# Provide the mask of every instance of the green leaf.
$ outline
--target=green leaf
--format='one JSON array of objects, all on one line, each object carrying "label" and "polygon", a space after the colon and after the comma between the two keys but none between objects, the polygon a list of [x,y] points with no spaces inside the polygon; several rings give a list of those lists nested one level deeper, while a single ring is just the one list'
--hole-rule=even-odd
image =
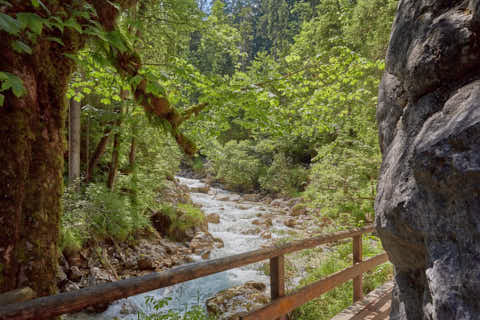
[{"label": "green leaf", "polygon": [[9,1],[4,0],[0,0],[0,4],[4,5],[8,7],[11,7],[12,5],[13,4],[9,3]]},{"label": "green leaf", "polygon": [[15,96],[19,97],[23,96],[26,92],[26,90],[23,84],[22,80],[15,75],[11,73],[5,72],[0,72],[0,81],[2,84],[0,91],[5,91],[9,89],[11,89]]},{"label": "green leaf", "polygon": [[125,44],[124,38],[120,32],[118,31],[114,31],[112,32],[108,32],[107,35],[109,42],[113,47],[117,48],[120,52],[124,52],[127,51],[127,48]]},{"label": "green leaf", "polygon": [[3,13],[0,13],[0,30],[6,31],[8,33],[14,35],[18,35],[21,29],[21,23],[15,19],[10,16]]},{"label": "green leaf", "polygon": [[23,53],[32,54],[32,48],[23,42],[19,40],[15,40],[12,44],[12,48],[17,52],[19,53]]},{"label": "green leaf", "polygon": [[39,6],[39,0],[31,0],[32,5],[36,8],[40,7]]},{"label": "green leaf", "polygon": [[74,17],[72,17],[65,21],[64,26],[75,30],[80,33],[84,32],[82,30],[82,29],[81,25],[78,23]]},{"label": "green leaf", "polygon": [[67,57],[76,62],[80,62],[77,56],[73,54],[66,53],[62,54]]},{"label": "green leaf", "polygon": [[5,96],[2,94],[0,94],[0,106],[1,108],[4,104]]},{"label": "green leaf", "polygon": [[61,45],[61,46],[65,46],[64,45],[63,41],[59,38],[55,37],[47,37],[48,40],[55,42]]},{"label": "green leaf", "polygon": [[43,27],[45,20],[36,14],[35,13],[23,12],[19,12],[21,13],[17,13],[17,18],[20,22],[22,27],[21,28],[23,29],[27,27],[34,33],[38,35],[42,34]]}]

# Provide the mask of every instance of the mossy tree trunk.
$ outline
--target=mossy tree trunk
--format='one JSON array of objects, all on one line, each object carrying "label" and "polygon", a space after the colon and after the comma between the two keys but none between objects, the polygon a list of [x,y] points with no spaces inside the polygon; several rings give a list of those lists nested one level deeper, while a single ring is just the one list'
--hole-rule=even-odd
[{"label": "mossy tree trunk", "polygon": [[68,80],[73,68],[73,62],[67,58],[55,54],[55,45],[48,41],[38,43],[34,54],[26,56],[19,55],[10,48],[7,40],[0,43],[0,69],[15,74],[22,80],[27,92],[20,99],[11,93],[7,93],[4,106],[0,108],[0,182],[0,224],[2,228],[0,235],[0,293],[28,285],[39,295],[47,295],[55,292],[55,282],[57,259],[57,247],[61,206],[63,158],[64,150],[65,96]]},{"label": "mossy tree trunk", "polygon": [[[31,287],[41,297],[55,292],[55,284],[61,203],[63,188],[63,157],[65,149],[64,137],[66,108],[65,95],[69,79],[74,69],[74,62],[64,54],[74,54],[84,46],[88,36],[74,28],[66,28],[61,32],[54,28],[45,27],[33,45],[31,54],[20,54],[12,49],[11,44],[16,38],[0,30],[0,71],[14,74],[22,80],[27,93],[18,98],[9,90],[1,92],[5,95],[4,105],[0,109],[0,293],[26,286]],[[95,10],[94,20],[98,21],[103,29],[108,32],[115,31],[117,14],[137,4],[136,0],[66,0],[62,1],[43,1],[52,16],[70,17],[89,6]],[[185,118],[171,106],[165,98],[146,90],[149,80],[143,79],[132,91],[138,103],[147,111],[170,123],[171,133],[187,154],[194,154],[195,146],[177,128]],[[139,75],[141,60],[137,53],[131,50],[122,53],[113,48],[112,62],[122,76],[127,79]],[[19,12],[33,13],[37,11],[33,1],[14,1],[2,8],[2,13],[15,18]],[[62,44],[50,40],[52,36],[60,39]]]}]

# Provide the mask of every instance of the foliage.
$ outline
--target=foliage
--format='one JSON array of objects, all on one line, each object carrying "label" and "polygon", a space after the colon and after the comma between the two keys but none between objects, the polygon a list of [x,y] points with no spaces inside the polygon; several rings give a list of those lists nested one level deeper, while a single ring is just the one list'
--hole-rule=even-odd
[{"label": "foliage", "polygon": [[210,151],[209,157],[212,162],[212,168],[217,178],[231,188],[240,191],[251,191],[255,189],[257,180],[261,169],[261,162],[252,155],[252,145],[250,141],[245,140],[238,142],[233,140],[222,146],[218,143],[215,145],[215,149]]},{"label": "foliage", "polygon": [[171,298],[162,299],[158,300],[150,296],[146,298],[146,303],[147,311],[145,312],[143,311],[138,313],[137,318],[139,320],[215,320],[216,318],[206,313],[206,312],[203,308],[199,306],[195,306],[189,310],[185,310],[185,313],[180,313],[173,310],[161,310],[168,306],[168,304]]},{"label": "foliage", "polygon": [[62,222],[62,230],[61,235],[60,248],[64,250],[79,250],[87,240],[91,239],[97,241],[101,241],[105,239],[111,239],[122,242],[131,239],[138,231],[150,228],[150,223],[145,213],[131,201],[129,197],[121,194],[109,191],[103,184],[91,184],[85,188],[84,193],[80,193],[76,190],[67,188],[64,197],[64,204],[65,210]]},{"label": "foliage", "polygon": [[287,196],[292,195],[299,191],[302,191],[307,183],[308,178],[308,174],[306,169],[300,165],[295,165],[289,162],[285,154],[283,153],[278,153],[274,155],[272,164],[269,166],[259,178],[259,182],[262,189],[269,192]]}]

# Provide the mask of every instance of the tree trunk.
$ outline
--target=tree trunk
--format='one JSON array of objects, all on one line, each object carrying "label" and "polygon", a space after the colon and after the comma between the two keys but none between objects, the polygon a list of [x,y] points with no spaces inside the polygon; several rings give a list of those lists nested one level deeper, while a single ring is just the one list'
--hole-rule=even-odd
[{"label": "tree trunk", "polygon": [[90,182],[93,177],[94,171],[95,168],[99,161],[101,157],[104,153],[109,140],[112,129],[111,127],[107,127],[109,128],[105,129],[103,137],[100,140],[91,159],[90,160],[88,165],[88,169],[86,179],[86,183]]},{"label": "tree trunk", "polygon": [[120,96],[122,100],[120,106],[116,110],[117,116],[117,120],[115,121],[116,131],[114,136],[114,140],[112,152],[112,158],[109,173],[107,184],[108,189],[112,191],[114,190],[114,186],[118,170],[119,155],[119,151],[121,142],[121,127],[123,118],[125,100],[128,95],[128,91],[124,90],[120,90]]},{"label": "tree trunk", "polygon": [[[107,186],[109,190],[113,191],[116,178],[117,174],[118,167],[119,151],[121,140],[120,133],[117,131],[114,136],[114,140],[112,154],[112,158],[109,173],[107,184]],[[117,130],[121,129],[120,128],[121,122],[120,120],[117,124],[118,125]]]},{"label": "tree trunk", "polygon": [[69,116],[69,173],[69,184],[71,184],[77,180],[80,176],[80,162],[81,140],[81,104],[72,97],[70,101]]},{"label": "tree trunk", "polygon": [[129,166],[128,173],[133,172],[136,164],[136,157],[137,141],[135,136],[134,135],[131,139],[131,142],[129,156]]},{"label": "tree trunk", "polygon": [[16,53],[9,47],[9,41],[1,41],[0,46],[0,70],[15,74],[22,80],[27,93],[18,99],[11,91],[5,91],[5,105],[0,108],[0,182],[0,225],[2,229],[0,236],[0,293],[23,287],[30,287],[40,296],[52,294],[56,291],[57,248],[63,186],[62,171],[63,171],[65,104],[64,98],[69,77],[73,69],[73,62],[69,59],[50,52],[48,43],[38,42],[36,53],[27,57]]}]

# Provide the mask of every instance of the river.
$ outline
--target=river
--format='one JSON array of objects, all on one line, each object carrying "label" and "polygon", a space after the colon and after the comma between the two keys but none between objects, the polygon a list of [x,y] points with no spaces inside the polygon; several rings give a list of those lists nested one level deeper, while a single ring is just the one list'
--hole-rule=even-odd
[{"label": "river", "polygon": [[[259,202],[244,201],[240,195],[218,188],[211,187],[208,194],[192,192],[190,194],[192,201],[196,204],[200,205],[205,214],[217,213],[220,217],[220,224],[209,224],[209,231],[214,237],[223,239],[224,247],[212,251],[209,259],[218,258],[241,253],[257,249],[269,244],[275,239],[281,236],[287,228],[284,224],[285,217],[279,214],[278,210]],[[268,285],[269,279],[260,269],[261,265],[259,263],[231,270],[139,295],[115,302],[104,313],[95,315],[80,314],[73,317],[75,319],[93,319],[100,320],[117,318],[122,319],[137,319],[137,314],[122,314],[121,310],[123,305],[128,304],[130,310],[140,310],[148,312],[145,302],[146,296],[151,296],[158,300],[168,297],[172,298],[167,308],[182,311],[195,305],[204,305],[206,300],[222,290],[239,285],[251,280],[263,282]],[[263,239],[257,231],[252,234],[245,234],[245,231],[254,229],[253,221],[260,215],[273,214],[273,225],[270,230],[272,235],[272,239]],[[192,188],[205,186],[200,180],[177,177],[181,184]],[[192,256],[195,262],[202,261],[200,256]]]}]

